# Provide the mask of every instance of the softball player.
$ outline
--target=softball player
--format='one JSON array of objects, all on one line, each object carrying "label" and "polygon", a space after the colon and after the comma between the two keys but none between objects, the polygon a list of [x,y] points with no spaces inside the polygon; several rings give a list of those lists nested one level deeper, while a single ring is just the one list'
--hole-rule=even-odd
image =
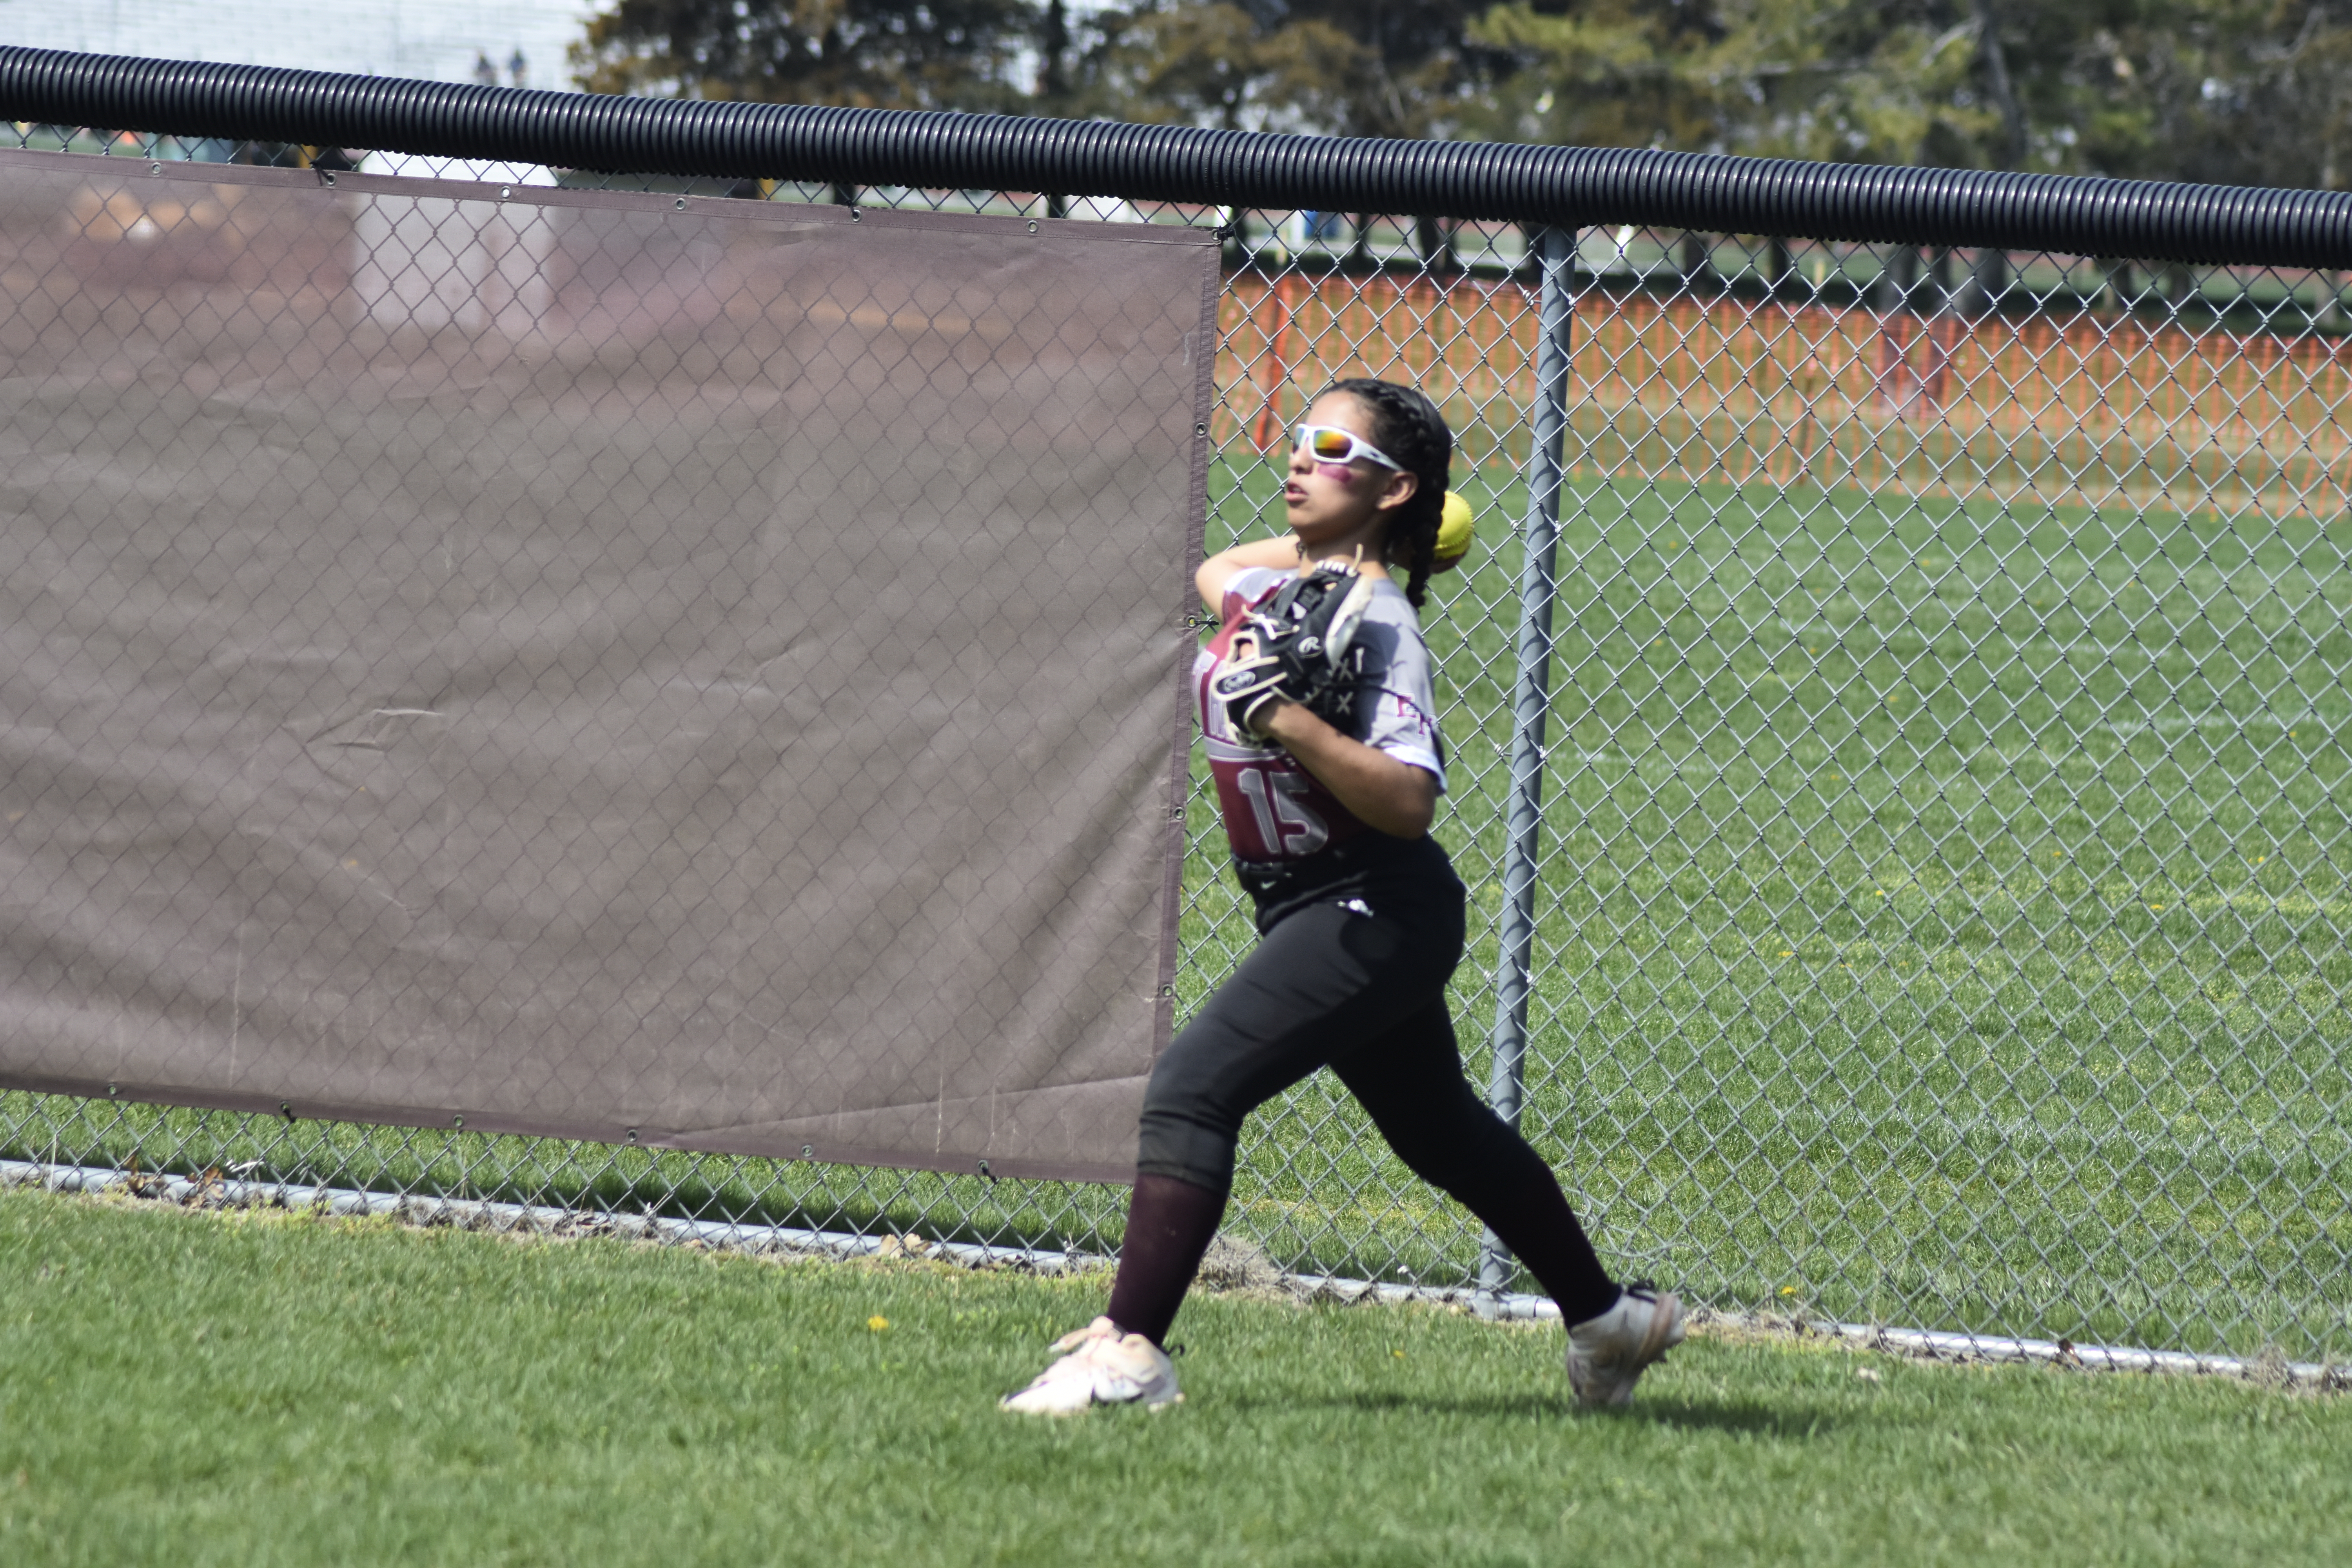
[{"label": "softball player", "polygon": [[1465,1081],[1444,992],[1465,941],[1464,889],[1430,830],[1445,771],[1429,658],[1415,613],[1431,573],[1453,564],[1469,541],[1440,538],[1453,442],[1442,415],[1419,391],[1385,382],[1350,379],[1318,396],[1295,436],[1284,495],[1292,538],[1244,543],[1204,562],[1196,585],[1222,625],[1195,664],[1193,690],[1239,880],[1254,899],[1261,942],[1156,1064],[1140,1117],[1139,1170],[1115,1283],[1105,1314],[1055,1344],[1059,1359],[1002,1405],[1013,1412],[1066,1415],[1101,1402],[1162,1405],[1180,1397],[1164,1340],[1226,1206],[1239,1129],[1252,1110],[1325,1065],[1334,1069],[1407,1166],[1475,1212],[1542,1283],[1568,1322],[1567,1373],[1580,1405],[1624,1405],[1642,1370],[1684,1337],[1676,1297],[1609,1279],[1548,1166]]}]

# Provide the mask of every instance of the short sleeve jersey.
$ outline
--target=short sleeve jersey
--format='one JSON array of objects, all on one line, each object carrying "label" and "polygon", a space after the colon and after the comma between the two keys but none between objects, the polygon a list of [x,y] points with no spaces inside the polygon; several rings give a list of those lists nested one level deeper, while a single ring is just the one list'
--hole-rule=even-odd
[{"label": "short sleeve jersey", "polygon": [[[1228,581],[1222,602],[1220,628],[1196,659],[1192,671],[1193,691],[1223,817],[1235,856],[1249,862],[1291,862],[1372,831],[1280,746],[1235,732],[1211,692],[1211,683],[1226,666],[1232,643],[1245,614],[1279,589],[1290,574],[1268,568],[1245,568]],[[1445,785],[1442,742],[1436,727],[1433,670],[1416,614],[1402,588],[1386,579],[1374,579],[1374,595],[1357,638],[1365,650],[1365,676],[1351,730],[1354,738],[1435,776],[1441,794]]]}]

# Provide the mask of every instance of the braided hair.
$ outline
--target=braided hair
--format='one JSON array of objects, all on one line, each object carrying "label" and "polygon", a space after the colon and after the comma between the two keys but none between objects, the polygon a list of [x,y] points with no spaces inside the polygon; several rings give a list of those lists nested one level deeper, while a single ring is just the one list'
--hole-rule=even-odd
[{"label": "braided hair", "polygon": [[1367,377],[1335,381],[1325,393],[1343,393],[1356,399],[1368,414],[1373,442],[1419,479],[1415,492],[1391,518],[1382,546],[1386,563],[1405,568],[1409,575],[1405,593],[1416,609],[1424,604],[1426,583],[1433,568],[1435,547],[1450,472],[1454,441],[1449,426],[1433,403],[1416,388]]}]

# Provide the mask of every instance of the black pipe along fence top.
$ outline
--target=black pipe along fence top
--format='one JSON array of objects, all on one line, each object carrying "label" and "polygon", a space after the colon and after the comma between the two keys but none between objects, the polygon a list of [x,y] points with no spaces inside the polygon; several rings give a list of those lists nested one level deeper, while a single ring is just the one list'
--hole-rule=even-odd
[{"label": "black pipe along fence top", "polygon": [[348,148],[611,172],[935,188],[1019,190],[1248,208],[1405,214],[1579,226],[1607,224],[1834,240],[1986,247],[2160,261],[2352,268],[2352,194],[2133,181],[2082,176],[1815,163],[1644,150],[1344,138],[991,115],[624,97],[0,47],[0,119],[119,131]]}]

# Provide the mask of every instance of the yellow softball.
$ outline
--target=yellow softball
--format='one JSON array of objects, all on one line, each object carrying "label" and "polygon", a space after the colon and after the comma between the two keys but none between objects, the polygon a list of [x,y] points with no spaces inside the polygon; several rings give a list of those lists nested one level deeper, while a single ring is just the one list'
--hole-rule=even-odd
[{"label": "yellow softball", "polygon": [[1465,499],[1450,490],[1445,493],[1432,564],[1433,571],[1442,572],[1452,569],[1465,556],[1474,542],[1475,526],[1473,510]]}]

